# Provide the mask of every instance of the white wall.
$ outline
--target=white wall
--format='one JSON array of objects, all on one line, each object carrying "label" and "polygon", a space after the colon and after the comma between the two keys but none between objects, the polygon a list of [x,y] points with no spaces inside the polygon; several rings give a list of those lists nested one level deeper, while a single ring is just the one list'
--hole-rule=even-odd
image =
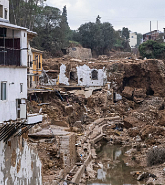
[{"label": "white wall", "polygon": [[[77,71],[78,81],[78,85],[83,86],[104,86],[106,79],[106,73],[104,68],[102,69],[97,69],[99,70],[92,68],[94,69],[90,69],[87,65],[82,65],[84,66],[77,66]],[[98,80],[92,80],[92,72],[93,70],[97,70],[98,72]],[[83,80],[80,80],[81,79]]]},{"label": "white wall", "polygon": [[[25,141],[27,140],[22,141],[22,137],[14,137],[16,138],[11,138],[11,140],[6,144],[5,142],[1,141],[0,144],[0,184],[3,185],[42,185],[42,175],[41,171],[42,165],[38,155],[34,149]],[[9,143],[11,144],[9,146],[8,143]],[[24,143],[24,145],[21,144]]]},{"label": "white wall", "polygon": [[[18,68],[8,67],[9,66],[4,67],[0,66],[0,95],[1,93],[1,83],[2,81],[6,81],[7,83],[7,100],[3,100],[5,101],[0,100],[0,122],[11,120],[16,120],[16,99],[26,99],[27,97],[27,70],[26,68],[16,67]],[[21,94],[20,91],[20,83],[23,83],[23,91]],[[15,84],[10,84],[13,83]]]},{"label": "white wall", "polygon": [[9,0],[0,0],[0,5],[3,5],[3,19],[4,17],[4,9],[7,9],[8,13],[7,16],[7,20],[9,20]]},{"label": "white wall", "polygon": [[[84,64],[83,66],[77,66],[76,69],[77,67],[78,84],[76,85],[81,86],[104,86],[106,82],[107,79],[106,72],[105,68],[101,69],[94,69],[94,68],[92,69],[88,66]],[[59,81],[59,83],[67,85],[71,85],[69,83],[69,79],[66,75],[65,72],[66,74],[66,67],[63,63],[60,68]],[[98,80],[92,80],[92,72],[93,70],[97,70],[98,72]]]},{"label": "white wall", "polygon": [[136,46],[137,44],[137,34],[133,32],[130,32],[130,37],[129,35],[130,41],[129,43],[131,48]]},{"label": "white wall", "polygon": [[66,67],[63,63],[60,67],[59,81],[59,83],[67,85],[69,85],[68,79],[69,80],[66,76],[65,74],[66,70]]}]

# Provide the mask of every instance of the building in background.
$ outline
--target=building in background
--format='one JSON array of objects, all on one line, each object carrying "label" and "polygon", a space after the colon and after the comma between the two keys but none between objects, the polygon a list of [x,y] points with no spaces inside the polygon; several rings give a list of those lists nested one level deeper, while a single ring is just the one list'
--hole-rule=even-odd
[{"label": "building in background", "polygon": [[137,33],[135,32],[130,32],[129,35],[129,41],[130,39],[129,44],[131,48],[135,48],[137,45]]},{"label": "building in background", "polygon": [[162,33],[158,30],[156,30],[143,34],[143,42],[146,42],[148,40],[152,40],[156,41],[159,37],[159,34]]},{"label": "building in background", "polygon": [[28,88],[36,88],[39,84],[39,76],[41,75],[42,71],[42,56],[43,52],[39,50],[33,48],[29,48],[28,53],[28,80],[27,78],[28,82]]}]

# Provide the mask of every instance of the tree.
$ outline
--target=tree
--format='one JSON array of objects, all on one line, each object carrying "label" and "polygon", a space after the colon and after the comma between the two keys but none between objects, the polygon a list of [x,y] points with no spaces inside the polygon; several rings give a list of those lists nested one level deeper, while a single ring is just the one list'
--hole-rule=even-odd
[{"label": "tree", "polygon": [[137,33],[137,48],[142,42],[143,35],[139,33]]},{"label": "tree", "polygon": [[62,48],[64,48],[68,47],[69,41],[68,37],[69,39],[70,29],[68,25],[67,18],[67,10],[65,5],[63,9],[60,25],[61,31],[61,36],[60,36],[61,38]]},{"label": "tree", "polygon": [[34,31],[36,31],[38,35],[34,38],[32,42],[32,46],[42,50],[49,51],[52,55],[56,55],[60,51],[62,46],[60,37],[61,32],[60,34],[61,28],[60,30],[59,24],[61,20],[61,11],[57,8],[52,7],[48,6],[45,6],[37,17],[35,21],[35,24]]},{"label": "tree", "polygon": [[129,38],[129,32],[128,28],[123,27],[122,32],[122,37],[126,39],[127,41]]},{"label": "tree", "polygon": [[47,0],[13,0],[8,1],[10,2],[10,22],[17,25],[29,28],[31,30],[33,30],[36,17],[40,12],[43,7],[43,3]]},{"label": "tree", "polygon": [[114,30],[111,24],[107,22],[103,23],[101,23],[101,17],[99,16],[97,16],[96,21],[95,23],[89,22],[90,23],[86,23],[80,26],[78,30],[79,36],[79,40],[75,40],[81,43],[83,47],[90,48],[91,48],[92,52],[98,54],[96,55],[108,54],[108,52],[112,49],[114,42]]},{"label": "tree", "polygon": [[149,59],[153,58],[160,59],[164,58],[165,54],[165,45],[163,43],[159,43],[155,41],[151,40],[149,40],[145,42],[139,46],[139,50],[140,54],[144,59],[145,57]]}]

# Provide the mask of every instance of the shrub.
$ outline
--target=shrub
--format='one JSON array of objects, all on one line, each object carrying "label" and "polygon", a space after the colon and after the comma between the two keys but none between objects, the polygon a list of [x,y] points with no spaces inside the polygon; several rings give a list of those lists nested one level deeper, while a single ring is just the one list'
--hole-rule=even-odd
[{"label": "shrub", "polygon": [[154,148],[148,151],[147,156],[147,165],[150,166],[158,164],[161,164],[165,162],[165,148],[156,148],[158,147]]},{"label": "shrub", "polygon": [[155,59],[160,59],[164,58],[165,52],[165,45],[163,43],[159,43],[155,41],[151,40],[149,40],[145,42],[139,46],[139,51],[141,56],[144,58],[146,57],[148,59],[152,59],[157,58]]}]

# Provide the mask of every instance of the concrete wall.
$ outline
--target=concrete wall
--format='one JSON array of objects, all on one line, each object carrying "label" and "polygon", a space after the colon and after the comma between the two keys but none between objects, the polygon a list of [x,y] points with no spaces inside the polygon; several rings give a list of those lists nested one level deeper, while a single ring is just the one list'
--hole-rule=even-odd
[{"label": "concrete wall", "polygon": [[3,5],[3,18],[2,16],[3,20],[5,18],[4,15],[4,11],[6,8],[7,12],[7,20],[9,20],[9,0],[0,0],[0,5]]},{"label": "concrete wall", "polygon": [[92,56],[91,49],[87,48],[73,47],[75,48],[70,48],[68,49],[69,55],[70,56],[74,58],[80,59],[83,60],[92,58]]},{"label": "concrete wall", "polygon": [[18,137],[14,138],[12,138],[7,144],[2,141],[0,143],[0,184],[3,185],[42,185],[41,162],[38,156],[35,152],[35,151],[32,147],[28,145],[26,141],[22,141],[22,138],[18,139]]},{"label": "concrete wall", "polygon": [[[84,66],[77,66],[77,71],[78,81],[78,85],[83,86],[104,86],[104,85],[106,82],[106,74],[105,69],[91,69],[86,65],[82,65]],[[95,70],[98,72],[98,80],[92,80],[92,71]]]},{"label": "concrete wall", "polygon": [[[106,82],[107,77],[106,75],[106,71],[103,67],[103,69],[90,69],[89,66],[88,66],[84,64],[83,66],[77,66],[77,70],[78,84],[76,85],[81,86],[104,86]],[[59,83],[67,85],[71,85],[69,83],[69,79],[66,75],[65,72],[66,74],[66,67],[63,63],[60,68],[59,81]],[[96,80],[92,80],[92,71],[95,70],[98,72],[98,79]]]},{"label": "concrete wall", "polygon": [[[0,100],[0,122],[11,120],[16,120],[17,116],[16,115],[16,99],[26,99],[27,97],[27,69],[22,67],[13,68],[15,67],[7,67],[9,66],[4,67],[0,66],[0,84],[3,80],[4,81],[8,84],[6,84],[7,88],[7,100]],[[20,93],[20,83],[24,84],[23,85],[23,91],[24,92]],[[1,83],[0,85],[0,95],[1,93]]]},{"label": "concrete wall", "polygon": [[69,80],[66,76],[65,74],[66,72],[66,67],[63,63],[60,67],[59,81],[59,83],[67,85],[69,85],[68,79]]},{"label": "concrete wall", "polygon": [[75,134],[69,134],[71,135],[63,136],[60,138],[60,152],[63,156],[63,165],[64,165],[63,167],[65,172],[67,173],[72,169],[76,162],[77,158],[76,148],[75,146],[76,142],[76,138]]}]

